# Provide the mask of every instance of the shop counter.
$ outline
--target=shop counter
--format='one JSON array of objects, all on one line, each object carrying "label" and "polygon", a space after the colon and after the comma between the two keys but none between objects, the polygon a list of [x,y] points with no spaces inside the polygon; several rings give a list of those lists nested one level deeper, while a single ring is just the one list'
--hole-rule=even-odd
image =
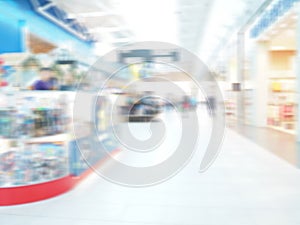
[{"label": "shop counter", "polygon": [[[117,145],[111,138],[110,131],[104,130],[97,134],[101,135],[101,138],[106,137],[100,145],[99,140],[100,136],[93,135],[89,132],[83,132],[81,137],[74,139],[72,132],[72,113],[75,93],[71,92],[49,91],[22,91],[18,92],[0,94],[0,206],[8,205],[21,204],[47,199],[69,191],[92,171],[91,166],[96,167],[105,160],[105,154],[103,154],[103,147],[111,153],[117,152]],[[81,146],[89,146],[89,149],[78,149],[78,143]],[[83,155],[81,150],[89,151],[89,154]]]}]

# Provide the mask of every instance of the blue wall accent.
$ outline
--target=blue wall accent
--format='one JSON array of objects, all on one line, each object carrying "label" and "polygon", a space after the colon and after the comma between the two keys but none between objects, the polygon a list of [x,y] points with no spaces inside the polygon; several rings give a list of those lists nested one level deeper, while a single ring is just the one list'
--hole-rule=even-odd
[{"label": "blue wall accent", "polygon": [[25,46],[23,32],[23,28],[25,24],[24,21],[16,19],[16,18],[8,20],[4,15],[0,13],[0,53],[22,52],[26,51],[25,50]]},{"label": "blue wall accent", "polygon": [[[11,28],[10,35],[14,32],[18,33],[15,28],[16,28],[16,22],[21,20],[26,22],[26,28],[32,33],[58,46],[59,47],[67,45],[72,45],[72,51],[74,51],[78,54],[84,56],[91,56],[93,48],[93,44],[92,43],[81,40],[67,31],[35,12],[29,0],[0,0],[0,26],[5,21],[11,25],[14,29]],[[5,38],[3,43],[1,38],[6,31],[0,27],[0,35],[1,45],[5,45]],[[22,46],[22,42],[18,44]],[[21,41],[21,39],[18,40]]]}]

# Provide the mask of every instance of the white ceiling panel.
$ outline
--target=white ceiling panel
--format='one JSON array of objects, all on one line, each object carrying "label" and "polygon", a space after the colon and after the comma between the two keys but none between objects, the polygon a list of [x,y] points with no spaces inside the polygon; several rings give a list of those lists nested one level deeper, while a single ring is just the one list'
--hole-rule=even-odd
[{"label": "white ceiling panel", "polygon": [[137,41],[165,41],[177,44],[199,55],[205,62],[214,56],[219,49],[226,45],[226,41],[230,39],[243,24],[256,10],[262,4],[262,0],[162,0],[91,0],[87,1],[79,0],[53,0],[58,6],[64,9],[68,13],[70,17],[75,17],[85,25],[104,47],[107,42],[107,46],[116,46],[122,43]]}]

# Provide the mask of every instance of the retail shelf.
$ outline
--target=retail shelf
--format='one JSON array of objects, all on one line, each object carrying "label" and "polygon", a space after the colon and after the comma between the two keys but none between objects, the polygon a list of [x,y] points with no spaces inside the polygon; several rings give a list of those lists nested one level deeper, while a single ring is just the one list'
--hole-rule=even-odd
[{"label": "retail shelf", "polygon": [[70,140],[70,135],[68,134],[56,134],[58,135],[45,136],[33,138],[27,139],[26,142],[29,143],[33,144],[36,143],[41,143],[64,142]]},{"label": "retail shelf", "polygon": [[285,129],[281,127],[268,125],[267,127],[275,130],[283,132],[294,135],[296,134],[296,131],[295,130],[291,130]]},{"label": "retail shelf", "polygon": [[270,80],[292,80],[296,79],[296,77],[269,77]]},{"label": "retail shelf", "polygon": [[277,106],[288,105],[292,105],[296,106],[298,104],[296,103],[288,103],[285,102],[281,103],[268,103],[269,106]]},{"label": "retail shelf", "polygon": [[283,90],[279,91],[271,91],[272,94],[284,94],[289,93],[294,94],[298,93],[295,91],[290,91],[292,90],[288,91],[287,90],[285,91],[286,90]]}]

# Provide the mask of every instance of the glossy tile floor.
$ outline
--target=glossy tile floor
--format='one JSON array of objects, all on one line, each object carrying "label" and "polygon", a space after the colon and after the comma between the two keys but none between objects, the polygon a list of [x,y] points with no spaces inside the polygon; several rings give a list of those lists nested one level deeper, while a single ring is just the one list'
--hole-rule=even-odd
[{"label": "glossy tile floor", "polygon": [[162,184],[145,188],[132,188],[120,186],[110,183],[94,174],[87,179],[71,192],[49,200],[31,204],[11,207],[0,207],[0,225],[7,225],[98,225],[240,225],[300,225],[300,171],[286,162],[235,132],[231,130],[227,130],[221,153],[209,170],[204,173],[198,173],[199,163],[199,158],[196,154],[190,163],[176,176]]}]

